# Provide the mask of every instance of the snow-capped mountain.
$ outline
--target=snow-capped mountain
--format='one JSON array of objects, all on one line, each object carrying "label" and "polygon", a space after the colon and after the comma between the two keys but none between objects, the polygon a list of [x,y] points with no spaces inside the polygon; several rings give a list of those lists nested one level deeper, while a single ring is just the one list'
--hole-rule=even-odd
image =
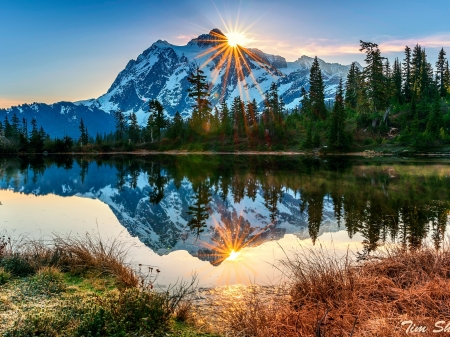
[{"label": "snow-capped mountain", "polygon": [[[198,66],[204,71],[210,83],[211,100],[214,106],[223,96],[229,104],[235,96],[240,96],[244,100],[256,99],[257,103],[261,105],[265,93],[273,82],[277,83],[280,95],[289,109],[299,105],[301,87],[309,88],[309,74],[313,58],[304,55],[294,62],[288,62],[281,56],[268,54],[254,48],[245,48],[239,47],[233,50],[224,43],[225,37],[219,29],[213,29],[210,33],[201,35],[184,46],[177,46],[165,41],[158,40],[134,60],[129,61],[125,68],[119,74],[106,93],[96,99],[90,99],[72,103],[62,102],[51,105],[43,104],[22,105],[8,109],[0,109],[0,118],[16,113],[19,118],[25,117],[30,120],[32,115],[53,136],[60,136],[64,133],[78,135],[79,120],[83,115],[90,133],[112,131],[113,126],[111,113],[119,109],[128,113],[135,112],[141,124],[145,124],[148,117],[148,100],[156,98],[162,102],[168,115],[173,116],[177,110],[184,116],[190,116],[193,101],[187,96],[188,77]],[[350,66],[319,60],[323,75],[327,98],[333,98],[339,79],[345,79]],[[54,111],[61,111],[59,115]]]}]

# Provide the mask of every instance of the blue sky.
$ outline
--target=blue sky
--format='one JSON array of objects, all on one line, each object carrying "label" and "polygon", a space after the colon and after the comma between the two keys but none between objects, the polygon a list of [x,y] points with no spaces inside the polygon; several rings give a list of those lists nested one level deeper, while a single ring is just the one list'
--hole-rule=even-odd
[{"label": "blue sky", "polygon": [[248,47],[257,47],[263,51],[284,56],[290,62],[303,55],[317,56],[329,62],[349,63],[356,60],[362,63],[364,58],[358,50],[359,40],[371,41],[379,44],[384,55],[390,58],[401,57],[405,44],[412,46],[417,42],[426,48],[430,60],[434,64],[438,50],[443,46],[450,55],[450,1],[436,0],[430,2],[411,0],[372,1],[334,0],[288,0],[284,1],[248,0],[235,1],[185,0],[144,1],[140,0],[68,0],[50,1],[0,0],[0,108],[33,101],[50,103],[63,100],[71,101],[96,97],[106,92],[114,79],[130,59],[134,59],[159,38],[183,46],[191,39],[216,27],[226,31],[226,26],[245,32],[249,39]]}]

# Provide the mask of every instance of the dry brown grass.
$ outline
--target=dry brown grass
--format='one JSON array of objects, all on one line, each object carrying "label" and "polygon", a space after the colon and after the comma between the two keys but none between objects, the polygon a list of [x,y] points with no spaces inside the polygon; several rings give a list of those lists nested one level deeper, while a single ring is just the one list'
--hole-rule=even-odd
[{"label": "dry brown grass", "polygon": [[11,260],[11,265],[23,265],[23,269],[29,270],[35,273],[39,271],[42,267],[56,267],[65,272],[70,272],[74,274],[95,274],[96,277],[105,276],[112,276],[117,282],[117,286],[128,287],[138,287],[140,282],[139,276],[126,262],[126,258],[129,251],[129,248],[117,239],[103,240],[99,237],[87,234],[84,236],[72,236],[62,237],[55,234],[51,240],[43,240],[29,239],[25,237],[21,237],[15,240],[11,240],[5,236],[0,242],[0,262]]},{"label": "dry brown grass", "polygon": [[214,328],[231,336],[311,336],[315,337],[336,336],[406,336],[407,325],[402,326],[400,322],[411,320],[415,325],[426,326],[428,332],[415,334],[422,336],[437,336],[441,334],[432,332],[436,321],[450,321],[450,251],[446,249],[438,251],[427,247],[414,251],[408,251],[397,248],[389,248],[374,259],[358,263],[346,256],[341,258],[328,252],[313,250],[303,250],[294,257],[283,261],[283,267],[289,280],[285,296],[267,296],[251,287],[229,298],[224,293],[214,304],[217,315]]},{"label": "dry brown grass", "polygon": [[139,284],[139,278],[134,270],[126,264],[126,257],[129,250],[119,240],[112,240],[105,242],[98,237],[93,237],[87,233],[84,237],[64,237],[56,236],[54,239],[53,249],[62,254],[59,264],[73,273],[97,272],[98,276],[107,275],[112,276],[118,281],[119,285],[126,287],[137,287]]}]

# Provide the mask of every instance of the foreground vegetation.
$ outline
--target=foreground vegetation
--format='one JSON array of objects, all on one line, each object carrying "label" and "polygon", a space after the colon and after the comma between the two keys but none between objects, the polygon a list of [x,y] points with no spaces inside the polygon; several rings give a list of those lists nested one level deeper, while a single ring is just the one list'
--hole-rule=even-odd
[{"label": "foreground vegetation", "polygon": [[0,331],[4,337],[35,336],[154,336],[211,336],[183,323],[186,319],[190,309],[188,298],[193,292],[194,282],[187,284],[180,284],[164,292],[155,291],[152,286],[157,272],[150,269],[144,275],[141,270],[134,272],[124,261],[126,250],[116,242],[105,242],[87,236],[83,238],[67,238],[55,237],[50,245],[39,241],[24,241],[13,244],[9,238],[3,237],[0,241]]},{"label": "foreground vegetation", "polygon": [[348,256],[338,257],[325,251],[300,251],[298,255],[287,259],[280,265],[286,273],[288,281],[284,295],[279,292],[268,296],[260,291],[260,286],[219,290],[214,301],[215,310],[210,312],[208,319],[198,318],[202,323],[213,322],[209,328],[233,336],[250,336],[255,337],[278,336],[312,336],[317,337],[340,336],[404,336],[416,332],[414,329],[420,326],[422,331],[416,335],[431,336],[445,334],[444,328],[450,319],[450,295],[448,291],[450,284],[450,252],[448,248],[441,250],[423,247],[417,250],[408,251],[400,248],[391,248],[384,252],[363,261],[356,261]]},{"label": "foreground vegetation", "polygon": [[[433,335],[432,330],[444,331],[445,323],[435,326],[436,322],[450,320],[450,277],[450,251],[447,246],[437,249],[425,246],[410,250],[398,247],[388,248],[369,257],[365,255],[358,258],[336,256],[325,250],[302,250],[281,262],[279,266],[287,277],[286,285],[268,293],[258,286],[244,287],[239,286],[210,290],[215,293],[210,303],[203,303],[202,310],[193,309],[189,296],[192,291],[192,284],[186,284],[162,294],[153,290],[151,272],[144,278],[124,264],[125,251],[115,242],[103,243],[88,236],[84,238],[54,238],[50,246],[36,241],[24,241],[14,246],[8,238],[2,238],[0,249],[0,330],[4,336],[215,336],[313,336],[317,337],[340,336],[404,336],[411,323],[426,329],[424,335]],[[192,322],[208,332],[202,332],[192,326]],[[188,317],[191,325],[183,323]]]}]

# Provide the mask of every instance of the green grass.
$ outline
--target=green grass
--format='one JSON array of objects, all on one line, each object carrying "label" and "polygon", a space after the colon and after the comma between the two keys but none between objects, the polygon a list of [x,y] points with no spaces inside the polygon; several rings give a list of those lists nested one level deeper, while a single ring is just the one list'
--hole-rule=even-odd
[{"label": "green grass", "polygon": [[44,268],[34,275],[25,277],[14,277],[0,287],[0,309],[3,314],[0,318],[0,335],[7,337],[44,336],[79,336],[152,336],[217,337],[219,336],[200,331],[192,325],[177,321],[171,309],[170,299],[166,293],[159,293],[134,287],[118,290],[112,277],[97,277],[93,275],[82,276],[69,273],[61,273],[56,269]]},{"label": "green grass", "polygon": [[54,237],[53,244],[45,244],[40,241],[31,241],[21,240],[18,245],[13,241],[0,237],[0,335],[6,337],[46,336],[51,337],[83,337],[106,336],[113,337],[134,336],[165,337],[169,335],[176,336],[201,336],[194,328],[175,322],[176,318],[189,319],[190,308],[190,297],[195,287],[195,277],[191,283],[181,283],[164,292],[154,291],[150,280],[139,272],[133,270],[125,261],[127,250],[120,242],[114,241],[102,242],[99,238],[87,237]]}]

